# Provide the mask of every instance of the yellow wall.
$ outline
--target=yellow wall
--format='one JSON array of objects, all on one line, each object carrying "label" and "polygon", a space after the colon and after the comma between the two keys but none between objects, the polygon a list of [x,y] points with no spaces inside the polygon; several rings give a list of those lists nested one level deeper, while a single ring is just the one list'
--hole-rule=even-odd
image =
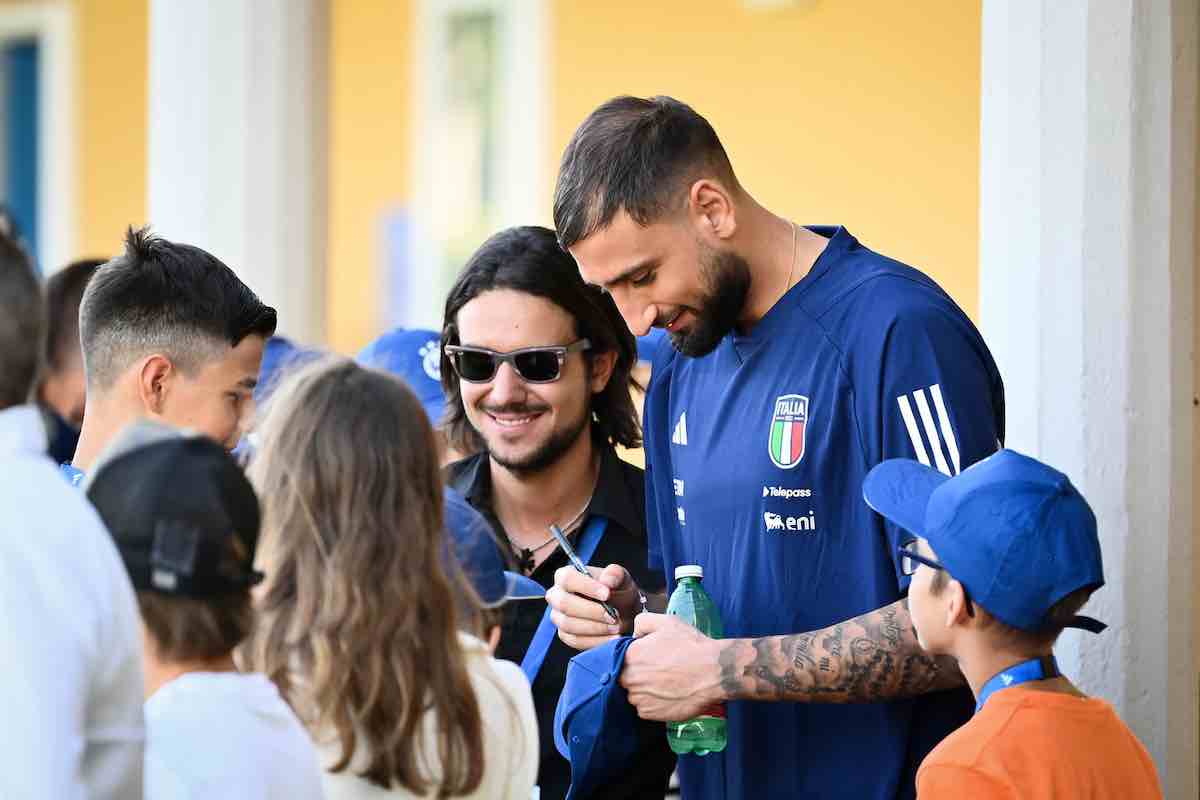
[{"label": "yellow wall", "polygon": [[[670,93],[694,104],[718,128],[743,183],[767,206],[801,221],[844,223],[868,245],[927,270],[973,315],[978,307],[977,253],[980,7],[978,2],[923,0],[917,6],[870,0],[801,2],[796,10],[748,11],[739,0],[659,0],[655,2],[550,0],[550,177],[573,129],[594,106],[616,93]],[[328,337],[333,348],[353,352],[380,331],[382,215],[412,202],[415,3],[383,0],[330,0]]]},{"label": "yellow wall", "polygon": [[[595,105],[616,93],[670,93],[691,103],[716,125],[743,183],[770,208],[805,222],[843,222],[867,244],[931,272],[973,315],[977,308],[979,3],[960,0],[922,0],[918,7],[875,0],[800,2],[795,10],[749,11],[737,0],[659,0],[655,2],[551,0],[550,148],[546,155],[553,177],[559,156],[574,128]],[[412,0],[330,0],[328,344],[352,352],[378,333],[382,214],[411,202],[415,19]],[[79,256],[115,253],[125,226],[145,222],[148,0],[76,0],[79,53]]]},{"label": "yellow wall", "polygon": [[407,203],[411,195],[411,110],[414,87],[412,72],[414,19],[411,3],[394,0],[332,0],[330,8],[329,187],[329,260],[327,272],[327,333],[330,347],[352,353],[378,333],[378,298],[383,289],[380,214]]},{"label": "yellow wall", "polygon": [[978,307],[978,184],[981,7],[977,0],[924,0],[901,3],[878,0],[800,0],[792,10],[750,11],[738,0],[655,0],[561,0],[552,4],[552,176],[571,133],[592,108],[615,94],[669,94],[691,104],[716,127],[744,186],[770,209],[805,223],[841,223],[869,246],[927,271],[974,317]]},{"label": "yellow wall", "polygon": [[147,144],[148,0],[75,0],[78,53],[78,221],[77,256],[106,257],[120,251],[126,226],[145,224],[147,209]]},{"label": "yellow wall", "polygon": [[[404,204],[410,195],[410,161],[411,49],[414,33],[411,3],[392,0],[330,0],[328,209],[329,261],[326,294],[329,345],[339,350],[353,351],[378,332],[377,299],[383,277],[376,272],[381,256],[379,222],[382,211]],[[75,0],[78,50],[78,255],[111,255],[119,249],[125,225],[145,223],[147,211],[147,147],[148,0]]]}]

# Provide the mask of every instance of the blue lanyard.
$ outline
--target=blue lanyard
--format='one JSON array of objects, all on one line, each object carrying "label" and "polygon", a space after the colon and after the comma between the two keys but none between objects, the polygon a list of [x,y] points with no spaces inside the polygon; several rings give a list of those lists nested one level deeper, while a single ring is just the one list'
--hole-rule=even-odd
[{"label": "blue lanyard", "polygon": [[85,473],[69,463],[64,463],[59,466],[60,471],[70,482],[72,486],[79,487],[85,477]]},{"label": "blue lanyard", "polygon": [[[532,687],[550,646],[557,634],[556,627],[551,619],[552,610],[548,605],[520,666]],[[577,544],[576,553],[585,565],[589,563],[605,531],[607,520],[603,517],[595,515],[585,528]]]},{"label": "blue lanyard", "polygon": [[1019,663],[1002,671],[988,680],[979,692],[975,711],[978,712],[992,695],[997,691],[1025,683],[1053,678],[1060,675],[1056,661],[1053,655],[1041,658],[1033,659]]}]

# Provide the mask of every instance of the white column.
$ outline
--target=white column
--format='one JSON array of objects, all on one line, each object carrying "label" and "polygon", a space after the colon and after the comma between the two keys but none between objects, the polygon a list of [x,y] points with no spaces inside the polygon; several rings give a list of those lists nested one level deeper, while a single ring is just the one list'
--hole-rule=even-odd
[{"label": "white column", "polygon": [[312,344],[324,339],[323,298],[325,249],[327,16],[325,0],[150,0],[149,215],[154,229],[168,238],[200,246],[225,261],[268,304],[279,310],[280,332]]},{"label": "white column", "polygon": [[1192,489],[1193,445],[1192,413],[1196,198],[1198,12],[1192,0],[985,0],[983,8],[980,252],[982,328],[1007,384],[1008,445],[1037,456],[1066,471],[1087,496],[1098,516],[1107,581],[1087,610],[1111,625],[1100,637],[1070,631],[1059,643],[1060,663],[1085,690],[1110,700],[1150,750],[1170,798],[1196,798],[1197,667],[1194,654]]}]

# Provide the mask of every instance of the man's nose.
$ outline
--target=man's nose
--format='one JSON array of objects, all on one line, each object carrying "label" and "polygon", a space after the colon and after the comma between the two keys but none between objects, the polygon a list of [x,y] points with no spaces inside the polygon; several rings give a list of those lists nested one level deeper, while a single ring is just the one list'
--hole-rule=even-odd
[{"label": "man's nose", "polygon": [[657,311],[656,306],[638,301],[634,296],[633,292],[626,288],[620,288],[611,292],[613,298],[621,315],[632,333],[636,336],[643,336],[647,334],[653,325],[657,317]]},{"label": "man's nose", "polygon": [[511,402],[524,401],[527,387],[510,362],[501,363],[492,380],[488,394],[490,402],[495,405],[504,405]]}]

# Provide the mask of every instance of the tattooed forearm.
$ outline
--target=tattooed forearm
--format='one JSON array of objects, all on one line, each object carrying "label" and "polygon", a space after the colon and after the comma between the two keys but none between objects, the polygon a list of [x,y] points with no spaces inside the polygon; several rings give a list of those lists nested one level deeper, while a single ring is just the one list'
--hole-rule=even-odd
[{"label": "tattooed forearm", "polygon": [[[732,698],[738,696],[741,688],[741,682],[740,678],[741,672],[737,664],[737,647],[724,647],[719,651],[718,664],[720,671],[721,689],[724,696]],[[731,640],[729,644],[733,644],[744,640]]]},{"label": "tattooed forearm", "polygon": [[731,640],[723,646],[719,659],[722,689],[730,699],[780,700],[806,702],[870,702],[909,697],[963,685],[964,680],[952,659],[930,656],[918,644],[905,599],[893,604],[819,631],[749,640]]}]

